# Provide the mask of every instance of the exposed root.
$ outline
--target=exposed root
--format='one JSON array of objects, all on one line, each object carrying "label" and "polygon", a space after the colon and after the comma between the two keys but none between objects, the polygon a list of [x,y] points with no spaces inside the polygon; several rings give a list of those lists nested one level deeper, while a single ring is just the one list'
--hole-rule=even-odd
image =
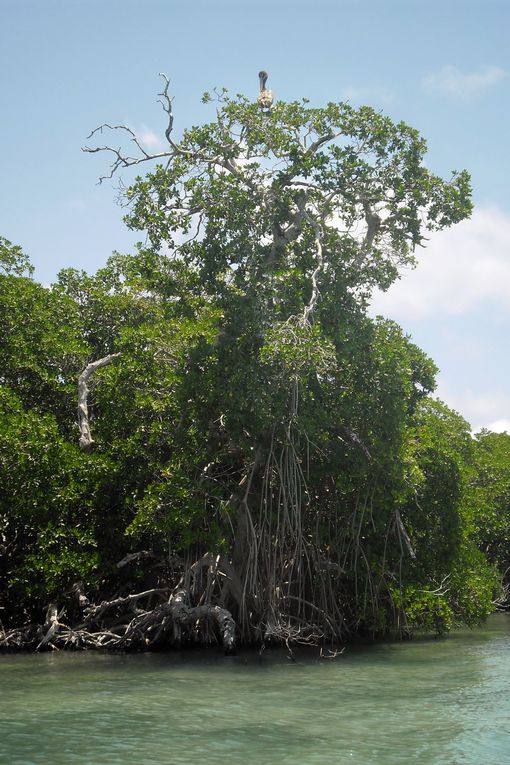
[{"label": "exposed root", "polygon": [[38,627],[34,625],[16,629],[6,630],[0,625],[0,649],[22,650],[27,649],[43,650],[78,649],[141,650],[169,647],[177,647],[189,643],[211,644],[220,641],[226,654],[234,654],[236,646],[236,624],[229,610],[221,606],[205,602],[190,606],[188,589],[179,587],[173,590],[166,588],[152,589],[92,605],[85,609],[83,621],[79,625],[69,626],[61,621],[64,611],[59,612],[56,604],[52,603],[48,608],[44,624]]}]

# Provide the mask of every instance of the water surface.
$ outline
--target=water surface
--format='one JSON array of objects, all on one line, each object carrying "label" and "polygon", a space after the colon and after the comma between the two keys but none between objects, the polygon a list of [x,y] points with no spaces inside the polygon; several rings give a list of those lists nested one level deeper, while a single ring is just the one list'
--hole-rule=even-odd
[{"label": "water surface", "polygon": [[457,632],[442,640],[424,639],[348,650],[334,660],[319,660],[316,653],[300,656],[293,664],[282,650],[267,650],[260,661],[256,653],[227,658],[215,651],[147,655],[57,654],[0,656],[0,763],[7,765],[258,765],[392,765],[416,763],[423,765],[510,765],[510,615],[494,615],[485,629]]}]

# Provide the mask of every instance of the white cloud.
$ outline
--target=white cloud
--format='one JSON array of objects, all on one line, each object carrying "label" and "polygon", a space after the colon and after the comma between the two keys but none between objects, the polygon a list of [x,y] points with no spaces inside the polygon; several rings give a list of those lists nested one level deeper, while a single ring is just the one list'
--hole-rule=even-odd
[{"label": "white cloud", "polygon": [[136,132],[139,140],[143,147],[149,151],[159,152],[164,148],[164,144],[161,138],[151,129],[145,125],[142,125],[140,129]]},{"label": "white cloud", "polygon": [[473,433],[479,432],[483,427],[495,432],[510,431],[510,393],[500,390],[479,392],[467,387],[463,391],[454,390],[440,378],[438,388],[436,392],[438,397],[450,407],[461,414],[472,426]]},{"label": "white cloud", "polygon": [[487,427],[488,429],[496,433],[504,433],[502,432],[510,433],[510,420],[501,419],[491,423]]},{"label": "white cloud", "polygon": [[474,211],[472,218],[444,231],[433,234],[426,250],[418,250],[419,262],[416,270],[404,272],[401,279],[390,288],[387,293],[375,293],[372,303],[372,312],[390,316],[398,321],[431,317],[464,315],[486,304],[496,304],[506,310],[510,309],[510,216],[495,208],[480,208]]},{"label": "white cloud", "polygon": [[497,66],[487,66],[476,72],[465,74],[456,67],[451,65],[444,67],[437,72],[430,74],[423,78],[422,83],[424,90],[431,92],[436,92],[466,100],[479,95],[493,86],[506,76],[506,71]]}]

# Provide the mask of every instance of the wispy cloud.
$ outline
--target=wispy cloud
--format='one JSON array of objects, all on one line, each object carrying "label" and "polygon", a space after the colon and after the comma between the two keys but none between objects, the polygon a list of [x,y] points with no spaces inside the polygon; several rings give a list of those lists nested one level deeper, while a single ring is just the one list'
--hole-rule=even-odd
[{"label": "wispy cloud", "polygon": [[481,94],[495,85],[507,74],[504,69],[497,66],[484,66],[480,71],[471,73],[464,73],[454,66],[449,65],[444,67],[437,72],[430,74],[423,78],[422,85],[426,92],[436,92],[463,100],[468,100]]},{"label": "wispy cloud", "polygon": [[478,208],[470,219],[451,228],[433,235],[428,246],[419,257],[417,270],[404,273],[401,279],[390,288],[388,292],[375,294],[372,303],[372,312],[390,316],[398,321],[443,316],[461,316],[487,304],[496,305],[504,311],[510,311],[510,216],[497,209],[489,208]]},{"label": "wispy cloud", "polygon": [[146,149],[150,151],[161,151],[164,146],[162,139],[151,129],[147,125],[142,124],[139,130],[136,131],[141,144]]},{"label": "wispy cloud", "polygon": [[128,120],[125,124],[133,131],[142,147],[148,151],[156,153],[161,151],[165,148],[165,144],[163,138],[157,134],[154,130],[145,124],[137,125],[129,121]]}]

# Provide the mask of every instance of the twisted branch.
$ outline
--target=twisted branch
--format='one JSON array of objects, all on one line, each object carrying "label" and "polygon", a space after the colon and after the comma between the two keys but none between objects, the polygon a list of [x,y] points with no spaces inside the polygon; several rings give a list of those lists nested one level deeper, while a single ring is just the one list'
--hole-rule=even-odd
[{"label": "twisted branch", "polygon": [[121,354],[119,353],[114,353],[88,364],[79,376],[78,381],[78,423],[80,431],[79,445],[82,450],[89,451],[93,443],[90,427],[88,407],[88,395],[89,393],[88,382],[92,374],[101,368],[108,365]]}]

